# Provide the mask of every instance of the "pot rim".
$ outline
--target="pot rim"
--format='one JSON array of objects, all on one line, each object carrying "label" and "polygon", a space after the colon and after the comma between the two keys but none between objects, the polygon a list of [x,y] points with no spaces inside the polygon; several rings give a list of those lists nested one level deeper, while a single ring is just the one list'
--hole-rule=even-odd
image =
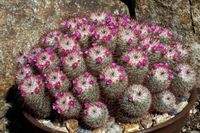
[{"label": "pot rim", "polygon": [[[192,109],[194,104],[197,100],[197,89],[193,89],[191,92],[191,95],[188,103],[186,107],[179,113],[175,115],[176,116],[162,123],[157,125],[144,130],[134,132],[137,133],[147,133],[155,131],[160,129],[164,127],[166,127],[174,123],[187,114],[190,110],[191,109]],[[59,131],[52,128],[48,127],[43,124],[39,123],[37,119],[34,118],[29,114],[25,112],[23,112],[24,115],[28,121],[29,121],[35,126],[45,131],[53,133],[64,133],[66,132]]]}]

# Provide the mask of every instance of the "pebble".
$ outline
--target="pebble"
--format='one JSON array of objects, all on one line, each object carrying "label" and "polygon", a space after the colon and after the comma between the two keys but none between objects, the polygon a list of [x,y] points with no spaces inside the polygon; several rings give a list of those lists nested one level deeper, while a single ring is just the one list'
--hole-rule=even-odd
[{"label": "pebble", "polygon": [[154,115],[156,116],[152,119],[156,122],[155,123],[154,125],[157,125],[166,121],[174,117],[175,116],[172,116],[167,113],[166,113],[162,115]]},{"label": "pebble", "polygon": [[54,128],[54,124],[49,120],[38,120],[39,122],[50,128]]},{"label": "pebble", "polygon": [[101,128],[94,129],[92,133],[106,133],[107,129],[103,127]]},{"label": "pebble", "polygon": [[188,104],[188,101],[182,101],[184,102],[180,102],[177,106],[176,104],[176,109],[177,113],[181,112]]},{"label": "pebble", "polygon": [[66,127],[70,133],[76,133],[78,131],[79,123],[78,125],[78,120],[74,119],[70,119],[66,121],[65,120]]},{"label": "pebble", "polygon": [[200,133],[200,131],[194,130],[192,131],[190,132],[192,133]]},{"label": "pebble", "polygon": [[114,124],[111,126],[112,127],[108,129],[106,133],[122,133],[123,131],[123,130],[118,124]]},{"label": "pebble", "polygon": [[121,125],[124,127],[124,133],[131,133],[137,131],[139,131],[139,126],[140,128],[139,124],[136,124],[132,123],[134,124],[125,124]]},{"label": "pebble", "polygon": [[84,129],[81,127],[80,126],[77,132],[78,133],[92,133],[92,131],[87,129]]},{"label": "pebble", "polygon": [[152,115],[147,115],[143,120],[142,118],[141,124],[145,129],[149,128],[153,125],[153,121],[152,120],[154,116]]}]

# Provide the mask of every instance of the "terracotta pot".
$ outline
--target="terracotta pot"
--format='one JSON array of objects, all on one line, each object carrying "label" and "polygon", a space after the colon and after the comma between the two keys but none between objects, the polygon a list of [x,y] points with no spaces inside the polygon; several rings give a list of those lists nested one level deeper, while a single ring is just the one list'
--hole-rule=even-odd
[{"label": "terracotta pot", "polygon": [[[194,104],[197,99],[197,90],[195,89],[191,92],[191,96],[188,105],[179,113],[173,118],[163,123],[158,125],[145,130],[140,131],[134,133],[179,133],[182,128],[185,124],[187,117],[188,119],[190,108],[191,110]],[[63,133],[65,132],[57,131],[46,126],[40,123],[34,118],[28,114],[26,113],[24,113],[24,115],[32,124],[41,129],[48,132],[53,133]]]}]

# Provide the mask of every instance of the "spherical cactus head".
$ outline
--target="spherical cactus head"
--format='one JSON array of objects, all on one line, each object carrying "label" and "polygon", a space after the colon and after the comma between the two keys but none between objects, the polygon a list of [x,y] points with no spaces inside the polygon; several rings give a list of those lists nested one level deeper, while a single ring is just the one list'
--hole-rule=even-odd
[{"label": "spherical cactus head", "polygon": [[86,52],[87,56],[86,54],[86,61],[88,66],[91,70],[94,73],[92,74],[96,74],[96,75],[108,65],[112,63],[112,55],[110,51],[111,50],[109,50],[103,46],[99,45],[95,45],[95,46],[91,48],[87,51]]},{"label": "spherical cactus head", "polygon": [[114,100],[118,99],[128,85],[128,78],[126,73],[124,67],[120,66],[115,63],[112,63],[112,64],[108,66],[100,72],[99,79],[101,80],[101,84],[103,92],[106,96],[108,98]]},{"label": "spherical cactus head", "polygon": [[152,99],[150,91],[145,87],[141,85],[138,85],[134,84],[130,86],[129,86],[125,92],[124,93],[122,97],[119,101],[119,105],[122,110],[129,115],[134,116],[136,117],[141,116],[148,112],[151,105],[151,99]]},{"label": "spherical cactus head", "polygon": [[54,49],[59,42],[61,38],[62,34],[59,30],[55,30],[48,32],[42,36],[42,37],[40,41],[40,45],[41,47],[45,47],[46,49],[46,47],[50,47]]},{"label": "spherical cactus head", "polygon": [[40,71],[45,72],[50,71],[56,67],[59,63],[59,61],[57,56],[53,51],[51,48],[47,48],[42,50],[37,54],[36,62],[35,64]]},{"label": "spherical cactus head", "polygon": [[194,86],[196,82],[196,73],[192,67],[188,64],[184,63],[185,64],[179,64],[176,68],[175,78],[172,81],[171,87],[172,91],[177,96],[184,96],[184,94],[186,94],[192,89],[193,89]]},{"label": "spherical cactus head", "polygon": [[28,55],[25,51],[25,53],[19,53],[19,54],[16,59],[16,64],[18,68],[27,64],[28,62]]},{"label": "spherical cactus head", "polygon": [[169,63],[173,68],[177,63],[179,59],[180,55],[180,54],[178,50],[172,46],[165,46],[166,53],[162,55],[164,56],[162,57],[164,62],[165,62]]},{"label": "spherical cactus head", "polygon": [[72,81],[73,83],[74,89],[73,87],[73,92],[74,94],[78,99],[81,103],[89,102],[93,102],[98,101],[100,96],[100,92],[96,77],[92,76],[89,72],[86,72],[84,73],[77,78]]},{"label": "spherical cactus head", "polygon": [[153,93],[161,92],[162,91],[166,89],[170,86],[171,81],[173,78],[174,77],[172,72],[169,68],[169,64],[167,63],[156,63],[155,65],[154,63],[152,70],[150,72],[148,79],[146,83],[149,90]]},{"label": "spherical cactus head", "polygon": [[132,83],[138,83],[136,84],[142,83],[144,79],[146,76],[148,69],[148,58],[146,54],[146,52],[142,51],[141,48],[137,48],[135,49],[131,49],[125,53],[123,55],[120,59],[121,64],[125,66],[125,69],[129,76],[129,82]]},{"label": "spherical cactus head", "polygon": [[72,30],[76,29],[80,26],[85,23],[88,23],[86,18],[84,18],[77,16],[70,16],[68,19],[61,22],[61,27],[66,28],[64,29]]},{"label": "spherical cactus head", "polygon": [[117,53],[119,57],[120,56],[124,53],[129,49],[137,45],[137,38],[134,33],[133,30],[128,28],[129,29],[125,28],[126,29],[122,28],[119,30],[118,37],[117,47],[116,52],[117,50],[116,55]]},{"label": "spherical cactus head", "polygon": [[60,67],[56,67],[56,68],[51,71],[52,72],[44,73],[43,75],[45,78],[45,82],[46,86],[51,94],[51,95],[55,96],[56,93],[63,92],[67,92],[69,90],[70,86],[70,82],[66,75],[61,71]]},{"label": "spherical cactus head", "polygon": [[38,75],[36,76],[30,76],[25,78],[27,79],[23,80],[23,81],[18,87],[19,90],[22,96],[24,96],[24,97],[28,95],[34,95],[39,93],[40,92],[44,92],[44,85],[42,79],[42,77]]},{"label": "spherical cactus head", "polygon": [[77,99],[69,92],[65,93],[67,92],[60,92],[62,93],[57,93],[56,96],[56,101],[53,103],[52,108],[57,111],[57,113],[61,115],[63,119],[75,118],[78,117],[79,114],[81,109],[81,106]]},{"label": "spherical cactus head", "polygon": [[105,104],[101,102],[94,102],[92,103],[85,103],[83,111],[83,115],[82,118],[84,123],[91,128],[96,128],[101,127],[106,124],[107,120],[108,122],[109,113],[108,115],[108,110]]},{"label": "spherical cactus head", "polygon": [[90,42],[89,42],[91,38],[91,37],[93,34],[93,29],[95,29],[94,27],[88,24],[81,24],[83,25],[79,26],[79,28],[73,30],[73,34],[74,38],[78,40],[80,44],[82,50],[84,51],[88,49],[89,47]]},{"label": "spherical cactus head", "polygon": [[32,115],[38,118],[46,118],[50,116],[51,108],[50,104],[50,100],[48,96],[45,95],[44,91],[45,89],[43,84],[42,77],[38,75],[39,76],[34,76],[26,77],[22,83],[18,86],[18,88],[22,97],[21,96],[21,101],[23,101],[23,103],[22,105],[24,110],[31,114]]},{"label": "spherical cactus head", "polygon": [[61,55],[65,55],[70,53],[73,52],[80,51],[80,47],[79,44],[75,38],[70,37],[66,34],[62,36],[59,42],[56,47],[57,47],[59,52]]},{"label": "spherical cactus head", "polygon": [[62,57],[61,56],[61,60],[63,67],[64,72],[68,75],[69,79],[74,79],[78,77],[80,75],[86,71],[86,65],[83,57],[82,52],[78,51],[80,52],[76,51],[78,52],[74,52]]},{"label": "spherical cactus head", "polygon": [[171,45],[173,46],[171,47],[173,47],[177,50],[178,54],[178,56],[179,56],[177,61],[180,62],[187,62],[190,56],[189,52],[190,52],[188,48],[180,42],[178,41],[173,41]]},{"label": "spherical cactus head", "polygon": [[92,23],[92,24],[97,25],[98,24],[102,24],[104,21],[105,23],[105,21],[107,14],[104,12],[96,11],[98,12],[94,12],[89,14],[89,18]]},{"label": "spherical cactus head", "polygon": [[162,113],[164,113],[172,111],[172,109],[174,109],[176,103],[176,99],[174,95],[174,94],[167,90],[160,93],[156,93],[158,94],[153,95],[152,102],[152,106],[155,111]]},{"label": "spherical cactus head", "polygon": [[116,45],[115,40],[116,42],[116,36],[115,36],[117,32],[117,30],[115,29],[111,29],[106,25],[101,25],[101,26],[97,28],[94,36],[95,36],[96,43],[97,41],[98,43],[103,45],[104,46],[108,49],[112,51],[113,52],[115,51]]},{"label": "spherical cactus head", "polygon": [[27,56],[28,63],[33,64],[36,62],[37,55],[42,49],[39,47],[33,47],[29,50],[28,54],[28,58]]},{"label": "spherical cactus head", "polygon": [[32,76],[33,76],[33,71],[30,65],[28,64],[23,66],[22,66],[19,68],[17,68],[16,73],[16,82],[19,84],[23,82],[25,78]]}]

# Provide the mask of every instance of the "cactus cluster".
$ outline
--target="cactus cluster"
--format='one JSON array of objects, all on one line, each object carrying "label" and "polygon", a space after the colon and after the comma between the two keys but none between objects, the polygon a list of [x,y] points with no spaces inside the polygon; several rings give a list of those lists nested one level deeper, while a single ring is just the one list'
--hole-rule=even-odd
[{"label": "cactus cluster", "polygon": [[132,19],[127,16],[115,15],[103,12],[86,13],[84,17],[78,16],[73,16],[63,21],[58,29],[52,30],[43,35],[39,41],[39,44],[35,46],[31,49],[19,55],[16,61],[17,66],[16,81],[21,98],[24,103],[24,109],[31,112],[37,117],[41,117],[46,118],[53,114],[51,111],[57,112],[56,116],[60,116],[63,120],[71,118],[76,118],[82,120],[84,124],[91,128],[95,128],[103,126],[107,121],[110,115],[113,115],[111,104],[115,106],[114,116],[121,122],[134,122],[141,119],[146,114],[155,112],[164,113],[172,111],[177,102],[179,97],[186,97],[196,83],[196,73],[188,61],[190,52],[180,41],[176,39],[170,29],[153,24],[137,21]]}]

